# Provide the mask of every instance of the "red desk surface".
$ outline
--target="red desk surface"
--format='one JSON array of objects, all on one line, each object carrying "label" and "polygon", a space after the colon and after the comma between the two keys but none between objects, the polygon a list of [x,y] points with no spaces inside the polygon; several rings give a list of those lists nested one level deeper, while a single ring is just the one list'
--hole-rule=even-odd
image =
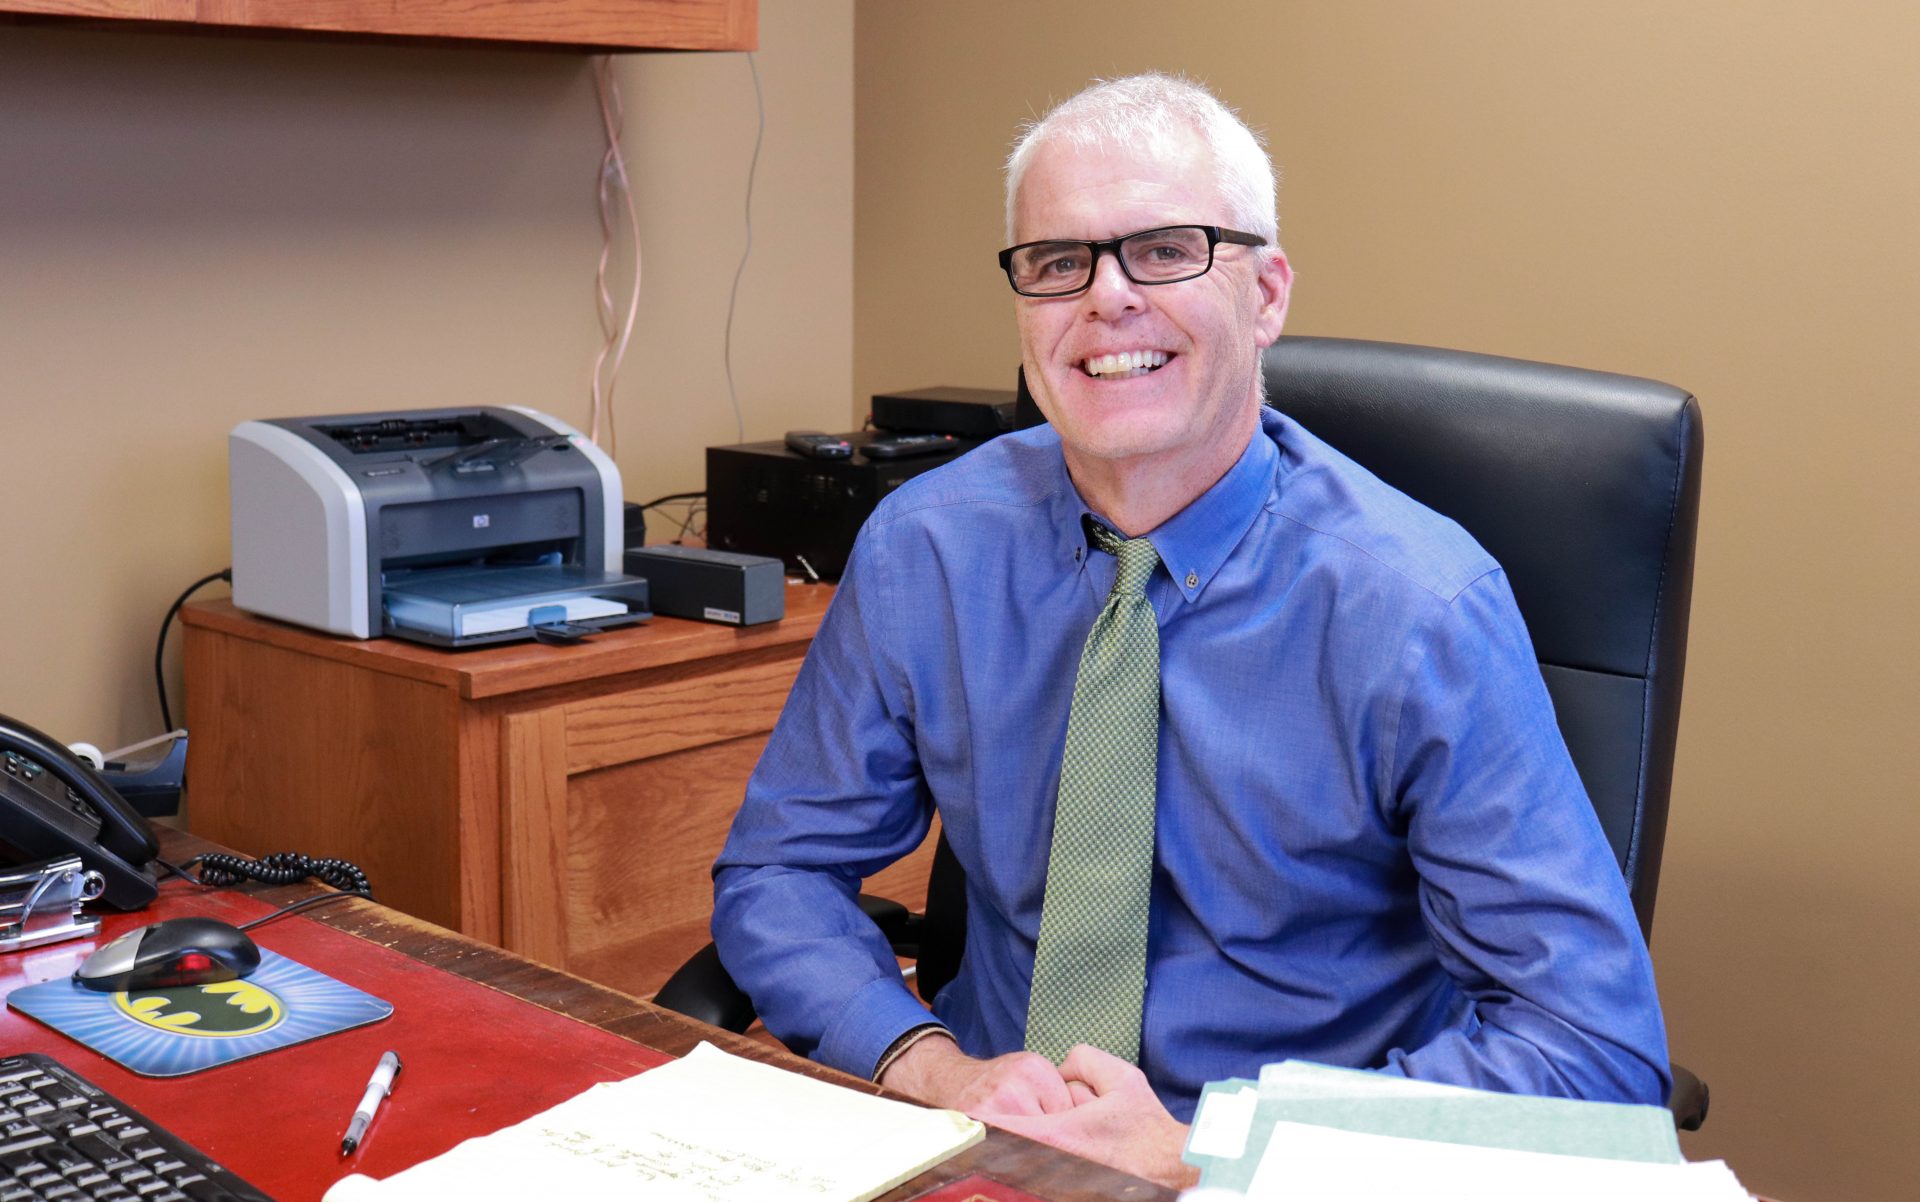
[{"label": "red desk surface", "polygon": [[[355,1171],[383,1178],[469,1138],[521,1121],[599,1082],[624,1078],[669,1060],[669,1056],[427,965],[389,949],[306,919],[301,911],[250,932],[259,944],[390,1002],[396,1009],[386,1020],[185,1077],[143,1078],[10,1008],[0,1018],[0,1049],[48,1053],[283,1202],[317,1199],[336,1179]],[[0,992],[66,976],[96,947],[132,927],[194,913],[241,924],[272,910],[267,903],[229,891],[202,892],[173,880],[146,911],[107,916],[99,937],[0,955]],[[340,1138],[382,1052],[397,1051],[405,1068],[356,1156],[339,1155]]]}]

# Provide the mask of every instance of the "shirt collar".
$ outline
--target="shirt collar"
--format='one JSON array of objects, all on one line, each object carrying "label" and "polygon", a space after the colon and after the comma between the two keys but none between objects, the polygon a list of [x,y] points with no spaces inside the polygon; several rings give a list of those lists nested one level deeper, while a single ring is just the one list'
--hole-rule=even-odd
[{"label": "shirt collar", "polygon": [[[1195,602],[1244,536],[1272,494],[1279,456],[1274,436],[1262,423],[1233,467],[1190,505],[1147,535],[1182,598]],[[1081,522],[1089,516],[1111,526],[1103,516],[1089,509],[1073,486],[1062,458],[1059,469],[1064,487],[1056,495],[1055,526],[1061,557],[1083,569],[1092,548]]]}]

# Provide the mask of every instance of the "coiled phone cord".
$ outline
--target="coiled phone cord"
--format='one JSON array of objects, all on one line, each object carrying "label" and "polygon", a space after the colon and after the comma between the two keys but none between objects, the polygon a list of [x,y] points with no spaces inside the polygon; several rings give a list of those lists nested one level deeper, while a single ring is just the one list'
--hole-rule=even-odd
[{"label": "coiled phone cord", "polygon": [[[231,887],[248,880],[277,885],[292,884],[314,878],[340,892],[309,897],[282,907],[265,916],[239,926],[239,930],[248,930],[295,911],[352,897],[372,898],[371,886],[364,871],[351,862],[336,858],[313,858],[300,853],[281,852],[257,860],[226,853],[210,853],[191,858],[181,865],[166,865],[177,874],[206,888]],[[200,869],[197,878],[187,871],[197,865]]]}]

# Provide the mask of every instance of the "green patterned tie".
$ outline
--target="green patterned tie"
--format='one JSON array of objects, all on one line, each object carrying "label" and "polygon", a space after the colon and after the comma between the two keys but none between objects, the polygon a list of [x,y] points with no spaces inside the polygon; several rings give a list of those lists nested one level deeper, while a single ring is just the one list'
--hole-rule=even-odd
[{"label": "green patterned tie", "polygon": [[1137,1064],[1139,1058],[1154,831],[1160,678],[1157,620],[1143,589],[1160,561],[1147,539],[1124,540],[1103,526],[1089,524],[1095,544],[1119,559],[1115,584],[1084,645],[1070,711],[1026,1028],[1026,1048],[1060,1062],[1075,1043],[1089,1043]]}]

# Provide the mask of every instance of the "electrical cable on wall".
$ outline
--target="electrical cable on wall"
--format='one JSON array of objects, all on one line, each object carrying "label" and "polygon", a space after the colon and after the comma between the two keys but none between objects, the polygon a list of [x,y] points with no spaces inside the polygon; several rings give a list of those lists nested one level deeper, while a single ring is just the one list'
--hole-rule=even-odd
[{"label": "electrical cable on wall", "polygon": [[[594,362],[591,380],[591,408],[587,436],[597,445],[603,445],[610,454],[615,450],[613,391],[636,321],[641,284],[642,255],[636,210],[621,144],[623,112],[611,55],[595,59],[595,85],[607,141],[598,174],[597,193],[602,242],[596,277],[596,292],[603,342]],[[632,277],[625,317],[621,321],[607,278],[614,247],[616,208],[624,212],[632,246]]]},{"label": "electrical cable on wall", "polygon": [[163,730],[172,731],[174,727],[168,699],[164,669],[164,651],[170,627],[181,609],[195,591],[217,581],[232,582],[231,568],[223,568],[196,581],[180,594],[167,611],[158,634],[154,656],[154,672]]},{"label": "electrical cable on wall", "polygon": [[731,352],[731,335],[740,282],[752,250],[753,237],[752,216],[753,188],[765,130],[765,108],[761,82],[754,53],[749,52],[745,55],[754,83],[757,117],[756,136],[748,174],[745,199],[745,245],[730,289],[724,339],[724,363],[729,395],[736,421],[737,442],[745,443],[744,423],[733,375]]},{"label": "electrical cable on wall", "polygon": [[703,492],[686,492],[667,495],[646,503],[640,507],[643,512],[659,509],[666,505],[686,503],[688,508],[680,519],[667,518],[669,522],[677,520],[679,527],[678,532],[669,542],[682,546],[690,535],[700,536],[704,534],[704,523],[695,529],[695,519],[704,515],[706,511],[705,502],[707,494]]}]

